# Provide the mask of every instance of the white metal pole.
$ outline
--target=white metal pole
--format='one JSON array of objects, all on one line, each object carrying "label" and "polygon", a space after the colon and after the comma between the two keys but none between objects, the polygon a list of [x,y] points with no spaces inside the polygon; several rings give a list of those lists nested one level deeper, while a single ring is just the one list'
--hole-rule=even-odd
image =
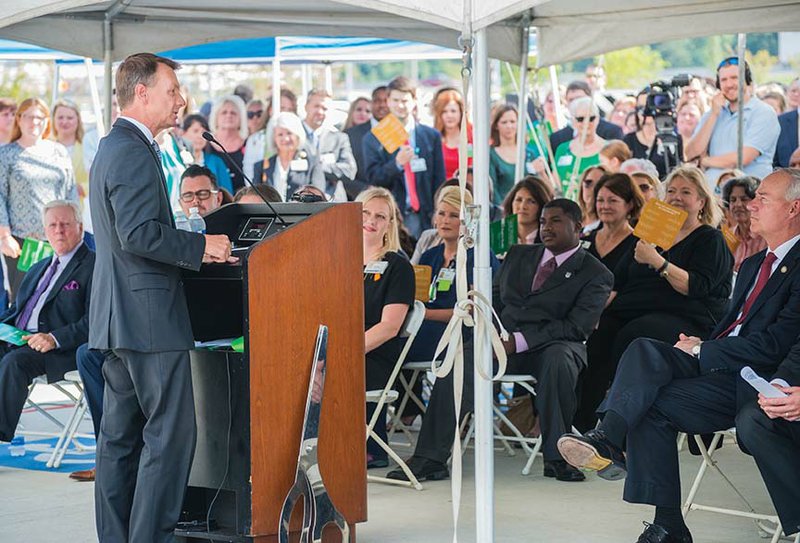
[{"label": "white metal pole", "polygon": [[[475,32],[473,92],[474,118],[473,158],[475,203],[480,206],[480,215],[474,248],[475,260],[474,274],[476,289],[491,301],[492,281],[489,257],[489,144],[489,110],[490,106],[488,45],[486,29]],[[481,543],[492,543],[494,535],[494,452],[492,414],[492,382],[484,379],[478,374],[478,364],[482,365],[485,375],[492,375],[492,351],[488,333],[474,336],[475,369],[474,378],[475,459],[476,519],[476,542]]]},{"label": "white metal pole", "polygon": [[563,128],[561,125],[561,121],[564,117],[562,113],[562,109],[559,85],[557,73],[555,64],[549,67],[549,72],[551,83],[551,89],[554,95],[554,104],[556,121],[558,126],[553,127],[553,131]]},{"label": "white metal pole", "polygon": [[332,67],[332,63],[326,61],[324,70],[325,80],[325,89],[328,94],[332,96],[333,94],[333,80]]},{"label": "white metal pole", "polygon": [[738,88],[737,125],[737,167],[740,171],[743,167],[743,141],[744,119],[743,113],[744,101],[744,93],[746,84],[745,77],[745,64],[746,34],[741,32],[738,36],[737,50],[738,58],[738,78],[739,84]]},{"label": "white metal pole", "polygon": [[346,94],[348,101],[354,89],[354,62],[347,62],[345,65],[345,80]]},{"label": "white metal pole", "polygon": [[53,75],[53,83],[51,97],[51,111],[58,98],[59,93],[60,75],[60,66],[58,61],[54,59],[53,64],[54,68]]},{"label": "white metal pole", "polygon": [[525,25],[522,31],[523,45],[523,53],[520,65],[520,79],[518,99],[519,109],[517,127],[517,158],[515,166],[515,182],[521,180],[525,174],[526,142],[526,134],[528,110],[528,67],[529,45],[529,26]]},{"label": "white metal pole", "polygon": [[112,82],[113,42],[113,32],[111,19],[108,15],[104,21],[104,115],[103,119],[104,123],[103,130],[98,133],[104,135],[106,130],[111,127],[112,91],[113,86]]},{"label": "white metal pole", "polygon": [[98,135],[101,135],[105,133],[105,125],[103,119],[103,111],[94,70],[92,59],[85,57],[83,62],[86,69],[95,117],[95,123]]}]

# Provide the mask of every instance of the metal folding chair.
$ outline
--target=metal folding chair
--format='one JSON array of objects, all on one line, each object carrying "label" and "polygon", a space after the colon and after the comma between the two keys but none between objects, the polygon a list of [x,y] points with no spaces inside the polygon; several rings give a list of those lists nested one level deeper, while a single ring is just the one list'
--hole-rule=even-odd
[{"label": "metal folding chair", "polygon": [[80,437],[91,438],[92,436],[84,434],[78,434],[78,429],[88,411],[88,405],[86,401],[81,379],[78,370],[73,370],[65,374],[64,381],[72,384],[78,389],[79,393],[78,398],[71,413],[70,417],[64,426],[54,449],[46,465],[50,468],[58,468],[71,444],[73,444],[78,451],[86,451],[93,450],[95,446],[86,446],[79,442],[76,438]]}]

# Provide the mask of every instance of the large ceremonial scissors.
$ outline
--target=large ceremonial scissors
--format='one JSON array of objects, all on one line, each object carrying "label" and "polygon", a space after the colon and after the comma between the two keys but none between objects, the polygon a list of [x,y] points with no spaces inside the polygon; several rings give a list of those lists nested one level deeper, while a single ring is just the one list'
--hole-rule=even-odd
[{"label": "large ceremonial scissors", "polygon": [[320,416],[326,369],[328,327],[320,324],[317,336],[309,386],[295,481],[284,501],[279,526],[279,543],[288,543],[290,518],[295,505],[300,497],[304,497],[304,512],[300,543],[319,543],[322,539],[322,530],[329,523],[334,523],[341,530],[343,543],[349,542],[349,527],[343,516],[333,505],[323,482],[318,462],[318,440]]}]

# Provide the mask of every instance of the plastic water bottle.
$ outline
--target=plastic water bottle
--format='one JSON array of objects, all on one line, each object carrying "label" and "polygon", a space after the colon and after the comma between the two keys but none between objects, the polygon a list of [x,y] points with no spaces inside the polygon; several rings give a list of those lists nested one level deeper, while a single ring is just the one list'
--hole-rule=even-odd
[{"label": "plastic water bottle", "polygon": [[181,230],[187,231],[191,231],[190,223],[189,220],[183,212],[179,210],[175,216],[175,221],[176,229]]},{"label": "plastic water bottle", "polygon": [[190,209],[190,214],[188,220],[190,227],[190,231],[195,233],[206,234],[206,224],[204,219],[199,215],[198,208],[194,207]]},{"label": "plastic water bottle", "polygon": [[15,436],[12,440],[9,445],[9,455],[13,457],[20,457],[24,456],[26,452],[25,445],[25,440],[24,436]]}]

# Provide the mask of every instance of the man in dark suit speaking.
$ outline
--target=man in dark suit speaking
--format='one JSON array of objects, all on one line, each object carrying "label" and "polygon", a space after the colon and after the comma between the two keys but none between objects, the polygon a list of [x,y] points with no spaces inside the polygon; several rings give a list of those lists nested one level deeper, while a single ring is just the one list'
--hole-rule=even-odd
[{"label": "man in dark suit speaking", "polygon": [[[584,475],[566,464],[557,450],[556,443],[561,433],[570,427],[577,405],[575,390],[578,375],[586,364],[585,341],[598,322],[613,285],[613,276],[599,261],[579,246],[581,227],[581,211],[577,204],[567,199],[556,199],[544,205],[540,220],[540,234],[543,245],[513,245],[494,281],[493,304],[504,325],[513,335],[505,345],[509,358],[508,373],[532,374],[537,379],[535,404],[539,413],[543,439],[544,475],[563,481],[582,481]],[[435,382],[413,457],[407,463],[418,479],[440,479],[448,476],[446,465],[455,431],[452,374]],[[471,343],[466,343],[464,356],[465,366],[462,414],[472,411],[473,348]],[[405,474],[399,469],[388,473],[389,478],[405,480]]]},{"label": "man in dark suit speaking", "polygon": [[90,175],[90,201],[97,251],[90,315],[89,347],[106,352],[103,374],[105,379],[104,408],[97,454],[96,521],[100,541],[170,541],[180,513],[194,449],[196,433],[188,348],[193,348],[193,337],[179,268],[198,270],[203,262],[225,262],[230,259],[231,243],[225,235],[204,235],[175,229],[155,137],[161,130],[175,126],[178,111],[185,104],[175,72],[177,63],[148,53],[131,55],[117,67],[116,94],[122,113],[107,136],[102,139]]},{"label": "man in dark suit speaking", "polygon": [[[608,395],[597,412],[605,415],[597,429],[588,431],[584,436],[566,435],[559,440],[559,449],[571,465],[597,470],[601,477],[613,480],[627,476],[623,498],[628,502],[655,505],[655,518],[638,540],[653,543],[692,543],[692,537],[682,518],[680,480],[676,441],[679,430],[690,434],[705,434],[734,427],[737,411],[755,400],[756,392],[739,377],[740,369],[747,364],[766,379],[790,375],[779,371],[795,367],[792,354],[781,363],[795,344],[800,333],[800,170],[782,169],[772,173],[763,180],[750,204],[752,231],[764,237],[768,248],[744,261],[740,269],[728,311],[706,341],[682,335],[674,346],[656,340],[640,338],[631,343],[623,355]],[[622,448],[627,441],[627,455],[623,457]]]},{"label": "man in dark suit speaking", "polygon": [[88,333],[88,316],[89,300],[95,256],[83,243],[83,229],[80,210],[75,203],[57,200],[45,205],[43,217],[46,236],[54,251],[53,255],[32,266],[22,282],[16,301],[0,318],[0,322],[33,332],[22,339],[27,339],[27,345],[18,347],[4,343],[0,350],[4,355],[0,361],[0,441],[11,441],[28,393],[28,387],[35,377],[46,374],[50,383],[63,379],[65,373],[76,368],[75,353],[78,346],[86,341]]}]

